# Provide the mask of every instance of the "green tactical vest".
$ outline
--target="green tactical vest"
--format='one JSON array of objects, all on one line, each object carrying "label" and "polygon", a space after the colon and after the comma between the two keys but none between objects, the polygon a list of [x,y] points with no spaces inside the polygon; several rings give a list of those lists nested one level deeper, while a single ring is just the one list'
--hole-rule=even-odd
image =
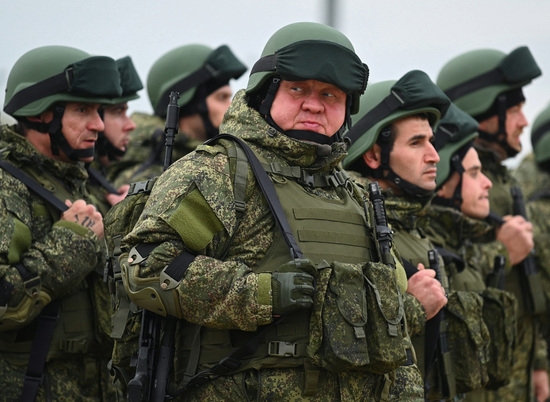
[{"label": "green tactical vest", "polygon": [[[367,228],[367,222],[363,208],[353,197],[353,190],[351,186],[346,186],[346,180],[328,180],[338,185],[334,189],[340,197],[337,201],[313,195],[310,189],[297,183],[294,176],[277,167],[275,172],[267,166],[267,170],[271,175],[280,201],[296,241],[306,257],[319,264],[322,260],[350,263],[372,261],[376,251],[375,244]],[[241,364],[239,371],[254,368],[277,368],[302,366],[304,362],[305,352],[309,339],[310,312],[300,312],[288,316],[281,322],[268,330],[253,357]],[[210,368],[253,337],[255,333],[239,331],[223,331],[203,327],[201,331],[200,352],[198,371]],[[273,272],[291,259],[288,247],[280,231],[276,229],[275,238],[261,264],[255,268],[255,272]],[[315,180],[324,180],[317,176]]]},{"label": "green tactical vest", "polygon": [[[88,283],[84,280],[75,292],[61,299],[59,311],[59,317],[48,352],[47,359],[66,357],[66,354],[81,354],[93,352],[98,350],[98,345],[95,335],[94,312]],[[0,332],[0,351],[7,360],[14,364],[27,364],[33,340],[37,335],[35,326],[32,322],[29,326],[14,331]],[[62,182],[53,175],[45,171],[38,171],[33,167],[25,165],[24,171],[60,200],[72,199],[76,196],[68,191]],[[44,202],[33,206],[34,213],[38,216],[50,216],[53,222],[59,220],[61,213],[48,203]]]}]

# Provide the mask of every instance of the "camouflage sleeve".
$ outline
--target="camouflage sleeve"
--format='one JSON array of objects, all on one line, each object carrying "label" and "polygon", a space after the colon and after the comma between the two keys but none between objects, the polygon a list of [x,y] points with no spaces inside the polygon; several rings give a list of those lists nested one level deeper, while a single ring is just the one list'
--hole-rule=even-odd
[{"label": "camouflage sleeve", "polygon": [[266,204],[256,187],[248,192],[246,213],[237,230],[237,220],[234,205],[232,177],[226,155],[212,154],[190,154],[174,163],[158,180],[135,228],[122,242],[128,248],[138,244],[155,243],[159,244],[140,267],[137,275],[141,278],[158,278],[160,271],[184,249],[196,255],[195,259],[189,266],[184,278],[176,288],[177,308],[185,320],[214,328],[227,329],[253,330],[272,321],[272,312],[270,295],[267,301],[259,297],[259,276],[251,269],[261,261],[272,239],[273,221]]},{"label": "camouflage sleeve", "polygon": [[548,359],[547,342],[542,336],[541,332],[539,330],[535,342],[534,370],[548,370]]},{"label": "camouflage sleeve", "polygon": [[424,309],[418,300],[412,295],[408,293],[405,293],[403,298],[404,300],[405,314],[406,316],[408,333],[410,337],[424,334],[426,319],[426,314]]},{"label": "camouflage sleeve", "polygon": [[464,256],[464,260],[472,267],[474,267],[480,271],[485,279],[493,270],[495,258],[498,255],[503,255],[506,260],[506,264],[505,268],[507,271],[511,269],[510,259],[506,247],[500,241],[494,240],[494,241],[483,243],[469,242],[465,243],[459,252]]},{"label": "camouflage sleeve", "polygon": [[[45,207],[34,199],[22,183],[4,175],[1,179],[5,184],[0,192],[0,220],[2,224],[0,228],[0,314],[1,330],[13,329],[24,325],[34,318],[51,299],[60,297],[74,290],[88,273],[102,263],[99,240],[92,231],[75,223],[64,221],[57,221],[52,227],[46,214],[41,215],[39,205],[45,211]],[[26,282],[20,272],[27,272]]]}]

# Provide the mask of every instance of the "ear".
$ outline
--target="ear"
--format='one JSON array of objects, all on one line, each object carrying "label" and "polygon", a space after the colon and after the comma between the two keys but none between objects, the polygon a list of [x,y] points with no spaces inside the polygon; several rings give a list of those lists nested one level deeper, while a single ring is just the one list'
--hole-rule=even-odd
[{"label": "ear", "polygon": [[363,159],[365,163],[369,168],[373,169],[377,169],[381,164],[381,150],[379,145],[378,144],[374,144],[368,151],[363,154]]}]

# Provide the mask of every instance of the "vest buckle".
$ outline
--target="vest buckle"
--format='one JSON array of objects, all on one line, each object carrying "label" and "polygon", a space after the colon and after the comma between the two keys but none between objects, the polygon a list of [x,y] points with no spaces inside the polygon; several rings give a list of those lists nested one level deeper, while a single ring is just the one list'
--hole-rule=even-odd
[{"label": "vest buckle", "polygon": [[287,357],[297,357],[297,343],[294,343],[282,341],[270,341],[268,345],[268,353],[270,356]]}]

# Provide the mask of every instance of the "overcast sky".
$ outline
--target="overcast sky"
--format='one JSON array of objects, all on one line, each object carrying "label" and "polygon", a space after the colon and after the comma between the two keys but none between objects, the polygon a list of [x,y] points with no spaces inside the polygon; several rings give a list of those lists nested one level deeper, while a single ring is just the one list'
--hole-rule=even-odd
[{"label": "overcast sky", "polygon": [[[92,54],[108,55],[116,59],[127,55],[131,56],[144,84],[150,67],[164,53],[182,44],[201,43],[214,47],[225,44],[250,68],[258,58],[267,40],[277,29],[292,22],[307,21],[330,23],[349,37],[360,57],[371,68],[370,82],[399,78],[409,70],[418,69],[425,71],[435,81],[442,66],[451,58],[461,53],[478,48],[494,48],[507,53],[520,46],[528,46],[544,73],[523,91],[528,99],[524,110],[531,121],[550,101],[550,0],[376,0],[100,0],[87,1],[77,0],[7,0],[0,11],[0,82],[3,89],[10,70],[17,59],[28,50],[45,45],[70,45]],[[144,89],[139,100],[130,102],[130,110],[148,112],[152,110]],[[530,149],[529,127],[524,136],[524,151],[509,166],[515,165]],[[249,72],[232,84],[234,90],[245,87]],[[329,13],[329,4],[334,4],[334,13]],[[4,94],[2,89],[0,96],[2,103]]]}]

